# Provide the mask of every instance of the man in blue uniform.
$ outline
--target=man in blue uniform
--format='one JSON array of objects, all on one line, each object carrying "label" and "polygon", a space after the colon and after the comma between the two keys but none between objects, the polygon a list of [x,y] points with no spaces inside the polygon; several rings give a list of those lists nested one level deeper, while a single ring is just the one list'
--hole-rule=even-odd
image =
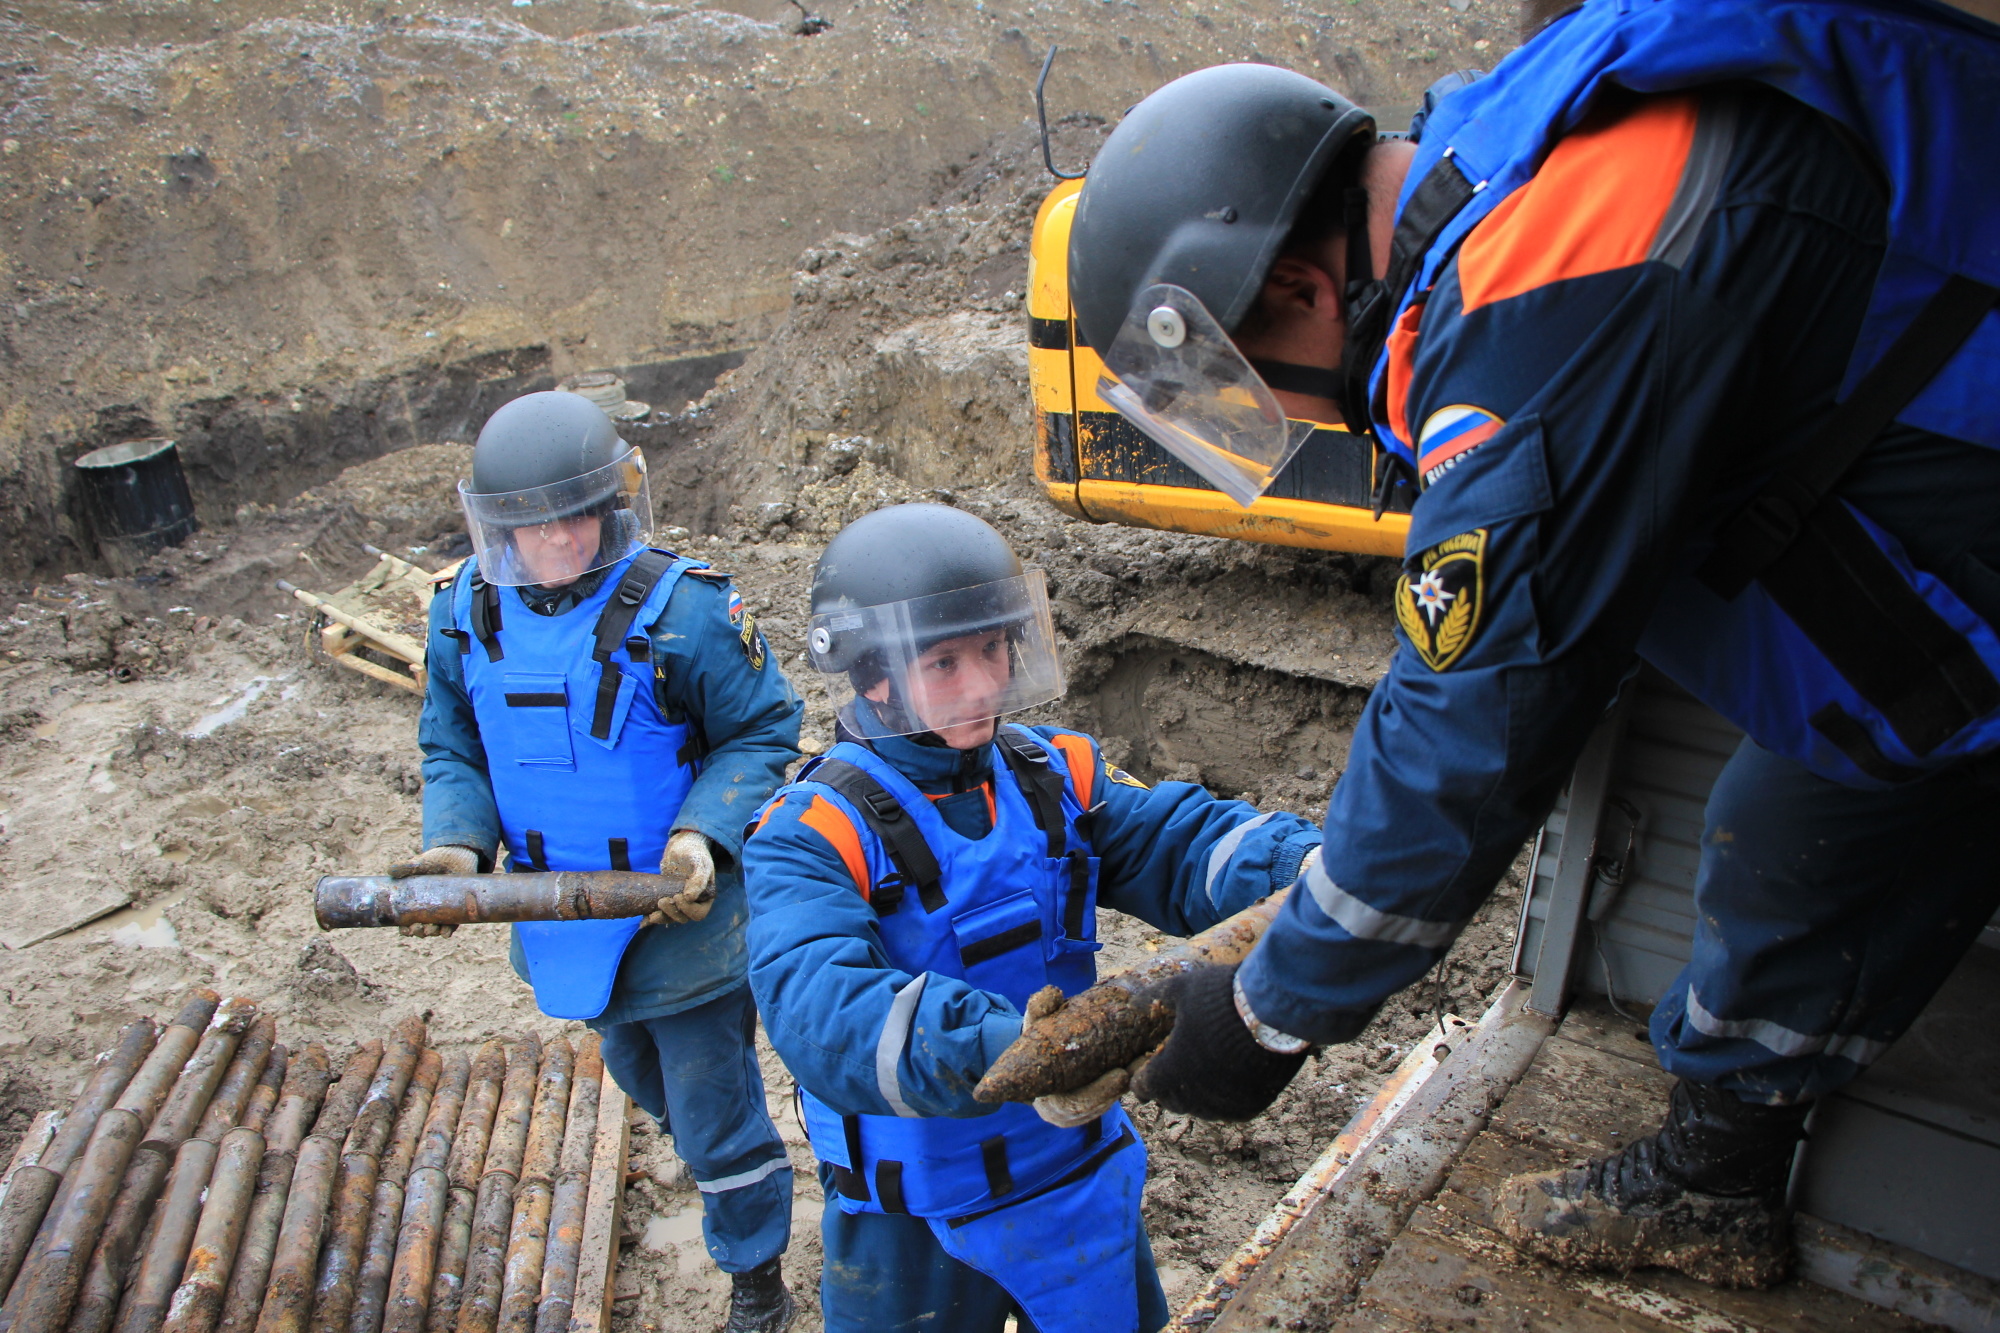
[{"label": "man in blue uniform", "polygon": [[418,736],[424,751],[424,853],[392,874],[491,871],[502,843],[512,870],[657,869],[680,887],[644,919],[515,925],[510,956],[546,1015],[589,1022],[618,1085],[669,1131],[701,1194],[708,1252],[733,1281],[727,1333],[778,1333],[792,1323],[793,1303],[779,1273],[790,1225],[791,1177],[786,1152],[767,1112],[754,1043],[756,1017],[746,977],[746,900],[737,864],[743,819],[779,785],[796,749],[802,707],[727,580],[701,563],[646,546],[651,514],[643,457],[586,398],[550,391],[517,398],[492,415],[475,444],[471,482],[460,489],[477,557],[431,602],[428,688]]},{"label": "man in blue uniform", "polygon": [[803,1111],[826,1191],[822,1303],[828,1333],[999,1333],[1010,1311],[1039,1333],[1152,1333],[1168,1316],[1140,1216],[1146,1152],[1117,1103],[1128,1076],[1119,1069],[1074,1094],[995,1109],[974,1099],[974,1085],[1023,1028],[1093,982],[1098,904],[1130,912],[1173,934],[1191,934],[1291,883],[1320,840],[1306,820],[1214,798],[1193,784],[1144,785],[1106,761],[1088,736],[1056,727],[1001,725],[1000,717],[1057,699],[1064,688],[1041,572],[1024,569],[1002,536],[976,517],[941,505],[910,504],[874,511],[837,534],[816,567],[808,645],[815,666],[852,690],[839,712],[839,743],[764,809],[746,844],[752,984],[773,1043],[801,1084]]},{"label": "man in blue uniform", "polygon": [[1327,817],[1328,850],[1236,977],[1195,975],[1189,990],[1239,986],[1247,1020],[1204,1027],[1185,1014],[1138,1089],[1198,1115],[1226,1114],[1213,1096],[1299,1041],[1340,1042],[1437,960],[1544,814],[1622,679],[1643,658],[1747,730],[1708,807],[1692,962],[1654,1012],[1651,1038],[1676,1084],[1662,1130],[1582,1169],[1512,1181],[1496,1214],[1515,1243],[1552,1258],[1612,1268],[1665,1264],[1714,1282],[1760,1286],[1783,1277],[1790,1256],[1784,1186],[1811,1102],[1854,1077],[1907,1027],[2000,904],[2000,869],[1975,834],[1994,797],[1989,756],[2000,738],[2000,590],[2000,200],[2000,29],[1938,6],[1909,3],[1740,6],[1712,0],[1590,0],[1431,112],[1419,143],[1378,141],[1368,115],[1304,77],[1247,65],[1199,71],[1142,102],[1110,138],[1081,193],[1069,262],[1080,333],[1126,382],[1127,415],[1191,460],[1283,460],[1283,413],[1233,411],[1247,400],[1375,434],[1388,480],[1417,490],[1396,613],[1404,645],[1368,704]]}]

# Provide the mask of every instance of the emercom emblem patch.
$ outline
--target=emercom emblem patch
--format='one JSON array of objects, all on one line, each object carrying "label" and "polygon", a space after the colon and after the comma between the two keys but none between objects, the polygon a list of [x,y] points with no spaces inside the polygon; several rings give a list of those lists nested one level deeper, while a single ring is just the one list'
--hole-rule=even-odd
[{"label": "emercom emblem patch", "polygon": [[1396,597],[1397,620],[1421,660],[1433,671],[1446,671],[1464,655],[1476,637],[1483,608],[1483,558],[1489,530],[1482,528],[1445,540],[1420,554],[1413,569],[1407,567]]}]

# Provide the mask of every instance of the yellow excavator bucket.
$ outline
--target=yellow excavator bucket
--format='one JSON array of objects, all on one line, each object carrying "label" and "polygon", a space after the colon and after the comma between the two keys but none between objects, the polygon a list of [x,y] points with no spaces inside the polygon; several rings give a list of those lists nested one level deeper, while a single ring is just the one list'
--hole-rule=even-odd
[{"label": "yellow excavator bucket", "polygon": [[1098,395],[1095,386],[1104,369],[1097,353],[1077,341],[1067,279],[1068,241],[1081,180],[1059,182],[1042,204],[1034,223],[1028,280],[1029,360],[1035,430],[1034,472],[1047,496],[1067,513],[1090,520],[1301,547],[1401,557],[1408,526],[1407,513],[1388,512],[1377,522],[1371,511],[1376,459],[1368,439],[1320,422],[1266,494],[1245,510],[1143,434]]}]

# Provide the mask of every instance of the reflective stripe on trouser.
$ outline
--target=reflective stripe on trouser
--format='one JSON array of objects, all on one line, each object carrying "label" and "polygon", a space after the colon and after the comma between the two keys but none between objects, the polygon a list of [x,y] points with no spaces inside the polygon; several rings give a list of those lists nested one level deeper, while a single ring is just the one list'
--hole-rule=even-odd
[{"label": "reflective stripe on trouser", "polygon": [[[1015,1297],[991,1277],[948,1253],[924,1219],[905,1215],[846,1212],[837,1205],[830,1167],[820,1166],[819,1175],[828,1200],[821,1222],[825,1258],[820,1285],[825,1333],[1002,1333],[1009,1314],[1021,1309]],[[1135,1193],[1130,1220],[1131,1291],[1137,1294],[1137,1327],[1147,1333],[1164,1325],[1170,1314],[1138,1212]],[[1053,1333],[1076,1324],[1042,1325],[1024,1314],[1019,1333]],[[1103,1320],[1092,1326],[1093,1333],[1110,1333],[1135,1326],[1128,1312],[1123,1321]],[[1030,1201],[1025,1207],[1063,1208],[1060,1192]],[[1068,1274],[1071,1281],[1091,1281],[1096,1274]]]},{"label": "reflective stripe on trouser", "polygon": [[1815,1098],[1852,1079],[1912,1023],[2000,905],[2000,864],[1985,833],[2000,794],[1977,770],[1963,767],[1887,791],[1863,791],[1836,784],[1745,739],[1727,764],[1709,799],[1696,887],[1696,930],[1691,961],[1655,1010],[1650,1030],[1667,1071],[1693,1081],[1718,1084],[1749,1100],[1771,1103]]},{"label": "reflective stripe on trouser", "polygon": [[659,1120],[697,1183],[703,1208],[703,1231],[708,1252],[723,1272],[745,1272],[783,1252],[789,1240],[792,1182],[786,1150],[767,1111],[754,1042],[755,1010],[747,983],[689,1010],[641,1021],[600,1026],[604,1061],[614,1078],[640,1108]]}]

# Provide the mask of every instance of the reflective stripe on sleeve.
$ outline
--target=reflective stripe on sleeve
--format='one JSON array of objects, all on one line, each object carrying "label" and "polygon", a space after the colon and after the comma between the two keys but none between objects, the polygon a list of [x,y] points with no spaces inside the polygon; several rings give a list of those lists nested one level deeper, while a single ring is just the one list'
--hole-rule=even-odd
[{"label": "reflective stripe on sleeve", "polygon": [[703,1194],[718,1194],[760,1183],[779,1171],[789,1169],[791,1164],[788,1158],[780,1157],[771,1160],[755,1168],[711,1181],[696,1181],[697,1189]]},{"label": "reflective stripe on sleeve", "polygon": [[1822,1054],[1839,1057],[1863,1067],[1871,1064],[1887,1050],[1889,1043],[1851,1034],[1808,1035],[1766,1019],[1724,1019],[1713,1014],[1703,1006],[1690,985],[1687,997],[1687,1013],[1690,1023],[1703,1034],[1711,1037],[1749,1040],[1781,1056],[1792,1057]]},{"label": "reflective stripe on sleeve", "polygon": [[907,1118],[919,1117],[901,1098],[898,1068],[914,1016],[929,974],[920,973],[896,993],[879,1037],[875,1054],[875,1065],[879,1092],[897,1116]]},{"label": "reflective stripe on sleeve", "polygon": [[1373,907],[1336,885],[1325,872],[1320,861],[1315,860],[1304,876],[1306,886],[1314,901],[1325,914],[1356,939],[1402,944],[1438,949],[1447,948],[1462,927],[1460,922],[1435,922],[1383,911]]},{"label": "reflective stripe on sleeve", "polygon": [[1212,905],[1216,905],[1216,890],[1229,862],[1250,832],[1274,818],[1277,812],[1266,812],[1232,829],[1216,842],[1209,855],[1205,883],[1205,891]]}]

